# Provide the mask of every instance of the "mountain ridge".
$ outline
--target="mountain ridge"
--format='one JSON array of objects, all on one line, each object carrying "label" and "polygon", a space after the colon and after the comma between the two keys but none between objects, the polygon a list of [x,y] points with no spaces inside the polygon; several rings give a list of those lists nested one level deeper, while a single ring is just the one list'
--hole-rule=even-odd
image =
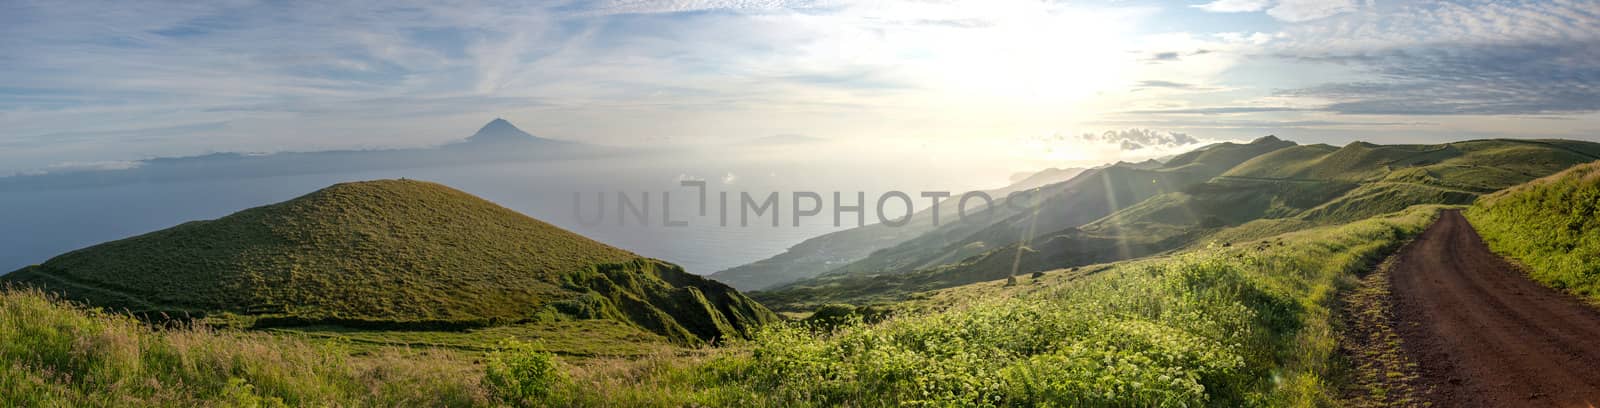
[{"label": "mountain ridge", "polygon": [[[1575,164],[1600,159],[1600,143],[1560,140],[1486,139],[1431,145],[1380,145],[1358,141],[1339,148],[1325,145],[1295,145],[1247,154],[1227,150],[1258,143],[1283,143],[1283,139],[1263,137],[1248,144],[1219,144],[1174,157],[1166,170],[1198,171],[1215,176],[1191,180],[1079,225],[1040,230],[1008,245],[985,245],[929,261],[862,260],[867,266],[854,270],[843,268],[806,281],[752,293],[753,297],[778,310],[801,310],[827,303],[865,303],[897,299],[904,294],[1040,271],[1136,258],[1209,243],[1227,244],[1399,211],[1416,204],[1468,204],[1481,195],[1553,173]],[[979,234],[960,241],[939,240],[910,249],[906,253],[936,253],[984,242]],[[999,236],[1013,236],[1019,228],[996,226],[990,229],[1010,232]],[[1074,208],[1058,202],[1043,208]],[[1103,177],[1087,173],[1078,177]]]},{"label": "mountain ridge", "polygon": [[[913,214],[909,224],[898,227],[888,227],[881,224],[874,224],[830,233],[805,240],[772,257],[715,272],[708,276],[743,290],[759,290],[813,277],[866,257],[874,252],[892,247],[938,227],[932,224],[929,208]],[[1004,187],[985,191],[992,197],[1000,199],[1013,192],[1029,190],[1069,179],[1091,169],[1075,168],[1058,169],[1052,168],[1035,172]],[[958,200],[943,200],[939,211],[943,214],[957,213]]]}]

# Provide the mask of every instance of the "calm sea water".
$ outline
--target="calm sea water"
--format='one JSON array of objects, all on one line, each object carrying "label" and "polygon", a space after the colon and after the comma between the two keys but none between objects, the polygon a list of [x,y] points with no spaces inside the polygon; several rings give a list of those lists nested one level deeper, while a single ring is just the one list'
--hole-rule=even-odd
[{"label": "calm sea water", "polygon": [[[866,222],[876,223],[875,200],[883,191],[902,190],[915,197],[917,192],[995,187],[995,175],[976,175],[969,171],[893,165],[818,165],[814,163],[732,162],[699,157],[642,162],[635,159],[553,163],[518,163],[164,183],[146,183],[79,189],[30,192],[0,192],[0,273],[43,261],[67,251],[170,227],[186,221],[217,218],[246,208],[287,200],[339,182],[402,177],[443,183],[545,221],[630,251],[680,264],[694,273],[707,274],[774,255],[805,239],[854,226],[853,214],[846,214],[843,227],[833,226],[831,191],[845,191],[846,204],[855,204],[854,191],[867,192]],[[759,197],[779,191],[780,227],[772,227],[770,217],[752,221],[749,227],[739,227],[737,201],[741,191]],[[820,216],[803,218],[799,226],[792,225],[792,191],[819,191],[825,201]],[[626,194],[635,202],[642,201],[644,191],[650,193],[650,225],[642,225],[631,216],[624,225],[617,224],[617,193]],[[699,217],[696,190],[679,186],[680,179],[705,179],[711,201],[707,217]],[[661,193],[670,192],[673,220],[689,223],[679,228],[661,225]],[[721,191],[730,192],[730,226],[720,226],[716,198]],[[595,194],[605,194],[604,220],[598,224],[579,223],[575,209],[590,221],[600,212]],[[581,204],[575,208],[573,193],[580,194]],[[917,207],[927,206],[919,197]],[[886,210],[893,217],[899,210]]]}]

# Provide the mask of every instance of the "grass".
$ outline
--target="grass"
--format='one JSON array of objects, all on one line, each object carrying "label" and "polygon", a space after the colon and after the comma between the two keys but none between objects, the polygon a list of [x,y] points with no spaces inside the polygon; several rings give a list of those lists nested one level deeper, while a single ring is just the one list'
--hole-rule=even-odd
[{"label": "grass", "polygon": [[335,326],[314,326],[274,329],[268,331],[282,334],[343,343],[355,352],[373,352],[392,346],[426,349],[448,349],[474,355],[495,351],[505,339],[540,344],[543,350],[572,358],[639,357],[674,348],[674,344],[665,337],[620,321],[601,319],[567,321],[535,322],[460,331],[422,331],[366,330]]},{"label": "grass", "polygon": [[[215,220],[185,223],[176,227],[67,253],[19,273],[38,272],[64,281],[129,295],[170,310],[225,310],[238,313],[273,314],[311,318],[334,317],[392,320],[445,320],[524,317],[530,307],[563,295],[557,286],[560,275],[600,263],[626,262],[639,256],[596,242],[442,185],[416,181],[388,180],[336,185],[289,201],[247,210]],[[106,300],[97,299],[96,304],[126,306]]]},{"label": "grass", "polygon": [[1396,258],[1392,256],[1387,262],[1362,278],[1360,284],[1343,295],[1342,313],[1344,324],[1339,330],[1342,353],[1350,359],[1346,376],[1344,405],[1354,407],[1416,407],[1428,388],[1418,383],[1420,373],[1416,360],[1406,353],[1403,340],[1394,326],[1395,320],[1389,273]]},{"label": "grass", "polygon": [[[834,302],[866,302],[881,299],[894,300],[908,293],[1003,278],[1011,271],[1011,255],[994,253],[998,250],[1015,252],[1015,244],[1045,233],[1075,228],[1151,198],[1173,193],[1212,178],[1228,168],[1256,155],[1295,144],[1269,137],[1247,144],[1219,143],[1176,156],[1165,165],[1155,168],[1142,164],[1121,163],[1104,168],[1088,170],[1068,181],[1043,187],[1018,200],[1030,199],[1037,201],[1031,209],[1020,211],[1008,208],[987,221],[946,223],[938,228],[817,277],[771,288],[751,295],[765,304],[787,310],[796,310]],[[949,267],[977,260],[981,257],[991,257],[978,268],[953,268]],[[995,269],[987,264],[1003,265]]]},{"label": "grass", "polygon": [[[56,406],[661,406],[1326,406],[1335,398],[1334,294],[1351,285],[1355,272],[1367,268],[1431,220],[1434,208],[1419,208],[1382,218],[1286,235],[1273,239],[1144,260],[1057,271],[939,291],[903,305],[880,323],[861,322],[855,309],[818,328],[801,323],[768,324],[751,339],[715,349],[664,349],[641,355],[576,357],[556,355],[536,337],[502,342],[469,353],[450,348],[404,348],[328,339],[346,332],[314,328],[279,334],[199,327],[155,327],[123,315],[81,308],[31,289],[0,292],[0,367],[1,405]],[[416,343],[460,341],[425,333]],[[391,331],[373,339],[401,339]]]},{"label": "grass", "polygon": [[243,407],[266,406],[487,406],[490,402],[487,391],[480,384],[476,368],[445,353],[388,348],[357,359],[337,343],[311,344],[291,337],[199,327],[154,329],[128,316],[74,306],[36,290],[4,290],[0,292],[0,391],[0,406],[59,407],[152,407],[185,406]]},{"label": "grass", "polygon": [[[939,291],[911,303],[896,316],[877,324],[856,323],[821,332],[801,324],[773,325],[742,345],[696,360],[656,360],[575,375],[570,390],[553,392],[552,405],[633,406],[1311,406],[1336,404],[1339,385],[1335,325],[1336,293],[1354,286],[1356,271],[1366,270],[1432,221],[1438,208],[1420,207],[1405,212],[1342,226],[1320,228],[1244,245],[1211,248],[1169,257],[1029,276],[1011,284],[994,282]],[[603,394],[578,392],[585,389],[607,389]]]},{"label": "grass", "polygon": [[1480,198],[1465,214],[1492,250],[1524,264],[1531,279],[1600,302],[1600,163],[1590,163],[1576,166],[1563,172]]},{"label": "grass", "polygon": [[389,330],[461,330],[502,325],[602,318],[634,325],[678,342],[695,343],[742,336],[776,316],[731,288],[689,273],[672,264],[643,258],[438,184],[401,179],[338,184],[283,203],[248,209],[216,220],[185,223],[176,227],[68,253],[0,278],[36,286],[96,305],[150,315],[202,317],[209,322],[256,327],[327,325]]},{"label": "grass", "polygon": [[[1161,169],[1125,172],[1134,176],[1108,181],[1107,186],[1159,186],[1163,188],[1138,194],[1093,194],[1095,185],[1078,186],[1077,201],[1051,201],[1047,207],[1093,218],[1061,223],[1041,211],[1037,217],[1013,217],[964,235],[930,235],[911,240],[830,274],[751,295],[774,309],[797,311],[828,303],[864,304],[900,300],[911,293],[1063,267],[1087,265],[1160,254],[1176,249],[1239,242],[1294,230],[1352,222],[1424,204],[1466,205],[1480,196],[1599,158],[1600,144],[1576,141],[1495,139],[1431,145],[1381,145],[1359,142],[1338,148],[1325,145],[1298,146],[1273,140],[1249,145],[1222,145],[1175,157]],[[1214,169],[1207,176],[1193,179],[1167,178],[1153,185],[1148,174],[1176,174]]]}]

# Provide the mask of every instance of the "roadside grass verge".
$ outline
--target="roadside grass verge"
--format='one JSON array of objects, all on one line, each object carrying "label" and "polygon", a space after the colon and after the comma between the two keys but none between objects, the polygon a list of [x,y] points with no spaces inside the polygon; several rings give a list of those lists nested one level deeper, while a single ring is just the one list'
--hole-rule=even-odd
[{"label": "roadside grass verge", "polygon": [[1493,251],[1524,264],[1531,278],[1548,286],[1583,296],[1592,301],[1600,301],[1600,162],[1574,166],[1569,170],[1480,198],[1464,214]]}]

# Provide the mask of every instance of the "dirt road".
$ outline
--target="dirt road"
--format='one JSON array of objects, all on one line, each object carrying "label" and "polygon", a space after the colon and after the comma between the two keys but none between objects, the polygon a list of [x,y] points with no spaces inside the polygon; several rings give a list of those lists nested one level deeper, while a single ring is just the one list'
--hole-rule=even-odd
[{"label": "dirt road", "polygon": [[1437,407],[1477,407],[1600,406],[1600,312],[1572,297],[1537,284],[1489,250],[1459,211],[1449,211],[1399,254],[1390,273],[1396,330],[1403,340],[1405,352],[1418,364],[1419,383],[1427,390],[1422,397]]}]

